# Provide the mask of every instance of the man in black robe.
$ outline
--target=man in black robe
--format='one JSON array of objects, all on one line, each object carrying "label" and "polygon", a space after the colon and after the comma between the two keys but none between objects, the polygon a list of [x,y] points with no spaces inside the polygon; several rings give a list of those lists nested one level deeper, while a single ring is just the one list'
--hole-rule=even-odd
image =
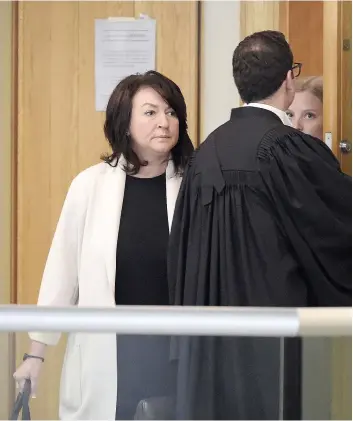
[{"label": "man in black robe", "polygon": [[[203,306],[303,307],[310,306],[351,306],[351,178],[342,173],[338,162],[327,146],[319,140],[292,128],[285,112],[294,98],[294,79],[300,72],[301,65],[293,62],[293,54],[283,35],[274,31],[263,31],[245,38],[235,50],[233,57],[233,76],[241,98],[246,105],[232,110],[230,120],[215,130],[196,151],[184,176],[176,207],[170,240],[169,277],[172,305]],[[171,353],[178,363],[177,419],[301,419],[300,340],[294,339],[260,338],[185,337],[174,340]]]}]

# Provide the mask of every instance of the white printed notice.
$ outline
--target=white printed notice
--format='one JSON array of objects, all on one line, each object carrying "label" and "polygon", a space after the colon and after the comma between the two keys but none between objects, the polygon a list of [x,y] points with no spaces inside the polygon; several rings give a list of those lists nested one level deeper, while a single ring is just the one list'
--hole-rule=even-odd
[{"label": "white printed notice", "polygon": [[142,19],[126,18],[111,18],[107,19],[95,19],[95,103],[96,111],[105,111],[107,103],[111,94],[118,83],[125,77],[132,74],[141,73],[150,70],[155,70],[156,30],[156,21],[149,18]]}]

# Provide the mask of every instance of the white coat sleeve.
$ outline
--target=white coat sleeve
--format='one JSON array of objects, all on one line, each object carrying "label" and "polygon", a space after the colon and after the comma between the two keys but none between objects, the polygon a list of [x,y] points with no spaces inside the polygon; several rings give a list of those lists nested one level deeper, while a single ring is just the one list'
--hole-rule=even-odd
[{"label": "white coat sleeve", "polygon": [[[64,306],[75,305],[78,295],[78,274],[84,225],[87,206],[87,188],[82,181],[83,172],[71,182],[71,184],[65,200],[48,255],[43,275],[37,304],[40,306]],[[52,332],[31,332],[29,335],[31,339],[48,345],[56,345],[60,339],[61,333]]]}]

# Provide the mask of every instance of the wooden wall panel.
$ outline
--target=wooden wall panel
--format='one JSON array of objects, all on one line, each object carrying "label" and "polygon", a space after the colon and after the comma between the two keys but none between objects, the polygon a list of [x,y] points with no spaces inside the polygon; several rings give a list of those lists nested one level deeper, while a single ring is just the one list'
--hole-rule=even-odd
[{"label": "wooden wall panel", "polygon": [[[18,262],[17,301],[21,304],[32,304],[36,302],[43,269],[54,230],[69,183],[78,171],[77,152],[78,135],[77,114],[77,74],[78,8],[77,3],[24,2],[19,5],[19,53],[18,148]],[[39,399],[32,401],[32,411],[35,418],[57,418],[58,391],[58,382],[65,343],[64,337],[58,347],[49,349],[38,392]],[[17,363],[28,348],[29,341],[26,334],[17,334]],[[48,387],[52,381],[55,386]]]},{"label": "wooden wall panel", "polygon": [[[41,276],[41,265],[45,259],[46,247],[49,243],[51,234],[50,225],[50,163],[50,99],[51,93],[50,74],[51,70],[50,61],[51,54],[50,35],[51,6],[47,3],[28,3],[23,4],[19,11],[20,15],[19,52],[19,70],[18,149],[18,263],[17,298],[19,303],[31,303],[35,301],[38,290],[38,280]],[[36,49],[42,54],[35,54]],[[34,249],[36,253],[28,253]]]},{"label": "wooden wall panel", "polygon": [[[54,227],[52,223],[52,205],[57,197],[62,197],[64,192],[57,189],[57,194],[53,193],[51,186],[57,165],[61,163],[61,153],[52,159],[56,149],[53,141],[58,139],[56,134],[51,132],[51,127],[59,128],[58,136],[66,136],[65,130],[71,125],[64,123],[61,117],[65,115],[65,109],[57,108],[57,104],[62,107],[62,95],[57,96],[55,102],[51,100],[58,84],[62,89],[61,76],[65,82],[65,72],[62,68],[59,72],[54,69],[56,80],[52,76],[52,53],[52,9],[56,4],[23,2],[19,7],[19,28],[18,129],[18,199],[17,277],[17,302],[21,304],[32,304],[36,302],[43,268]],[[49,380],[57,377],[58,371],[53,364],[45,364],[39,390],[41,399],[32,401],[33,415],[38,418],[38,410],[40,406],[43,414],[50,414],[50,408],[57,406],[57,396],[49,391]],[[17,364],[21,361],[23,353],[28,349],[29,342],[26,334],[17,334]],[[49,361],[57,361],[61,365],[63,343],[49,354]],[[61,17],[61,22],[65,27],[67,33],[72,34],[73,28]],[[72,92],[72,84],[68,83],[62,93]],[[59,66],[67,68],[66,56]],[[67,141],[61,141],[61,146],[65,151]],[[62,49],[61,42],[57,47],[58,54]],[[55,118],[55,110],[59,113]],[[63,178],[68,176],[62,173]]]},{"label": "wooden wall panel", "polygon": [[79,141],[77,153],[78,154],[79,170],[83,169],[98,161],[101,154],[108,151],[108,145],[104,137],[103,129],[105,113],[95,111],[94,41],[94,20],[114,17],[134,16],[134,2],[113,2],[109,1],[95,2],[78,2],[79,6],[79,32],[78,39],[79,51],[78,58],[79,62],[78,81],[78,107],[79,111],[78,120]]},{"label": "wooden wall panel", "polygon": [[198,57],[199,53],[198,46],[198,10],[199,6],[197,1],[185,1],[177,2],[169,1],[157,2],[135,1],[135,16],[137,17],[141,13],[146,14],[157,20],[157,70],[173,80],[179,85],[186,100],[188,113],[189,133],[191,138],[195,145],[199,143],[198,124]]},{"label": "wooden wall panel", "polygon": [[270,30],[279,30],[280,5],[281,1],[254,0],[256,1],[241,1],[240,25],[241,27],[241,39],[257,31]]}]

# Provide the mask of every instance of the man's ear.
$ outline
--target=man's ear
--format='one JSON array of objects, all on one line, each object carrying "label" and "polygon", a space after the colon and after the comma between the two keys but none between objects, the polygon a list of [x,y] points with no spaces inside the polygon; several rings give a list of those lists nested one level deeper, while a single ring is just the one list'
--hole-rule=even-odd
[{"label": "man's ear", "polygon": [[287,73],[285,81],[286,86],[286,90],[288,93],[295,94],[295,85],[294,78],[292,70],[289,70]]}]

